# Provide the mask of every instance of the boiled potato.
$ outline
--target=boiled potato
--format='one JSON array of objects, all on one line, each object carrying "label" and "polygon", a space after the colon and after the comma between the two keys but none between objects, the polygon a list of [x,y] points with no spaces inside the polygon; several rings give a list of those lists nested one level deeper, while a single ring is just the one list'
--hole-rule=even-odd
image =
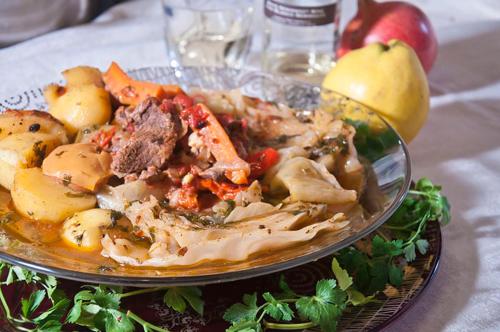
[{"label": "boiled potato", "polygon": [[0,140],[11,135],[21,133],[46,133],[53,134],[58,136],[62,144],[66,144],[68,140],[67,134],[63,124],[47,112],[30,110],[8,110],[0,114]]},{"label": "boiled potato", "polygon": [[[75,138],[75,143],[84,143],[99,142],[99,135],[102,133],[110,133],[111,137],[112,134],[118,130],[118,126],[109,124],[110,125],[106,125],[98,126],[97,125],[84,128],[79,131]],[[126,132],[122,132],[121,135],[126,135]]]},{"label": "boiled potato", "polygon": [[52,223],[59,223],[71,216],[76,212],[86,210],[94,207],[96,203],[96,199],[94,195],[84,194],[74,191],[63,184],[58,183],[52,178],[43,174],[41,168],[29,168],[27,169],[20,169],[16,172],[11,192],[14,205],[17,211],[21,214],[29,218],[43,222]]},{"label": "boiled potato", "polygon": [[77,67],[71,68],[62,72],[65,79],[68,87],[73,86],[83,85],[87,85],[92,84],[98,87],[103,87],[102,77],[99,69],[93,67],[87,66],[79,66]]},{"label": "boiled potato", "polygon": [[73,144],[63,145],[55,149],[43,162],[42,169],[44,174],[50,176],[55,177],[64,182],[71,185],[75,189],[80,189],[93,192],[99,189],[107,180],[112,175],[111,168],[112,157],[109,153],[98,148],[97,144],[89,143],[77,143]]},{"label": "boiled potato", "polygon": [[112,210],[96,208],[75,213],[73,216],[64,221],[61,232],[61,236],[65,243],[80,250],[91,251],[101,248],[101,241],[104,228],[109,228],[116,224],[118,220],[122,218],[122,215]]},{"label": "boiled potato", "polygon": [[1,160],[0,161],[0,185],[9,190],[12,188],[15,173],[17,169],[17,168]]},{"label": "boiled potato", "polygon": [[35,133],[27,132],[25,133],[13,134],[0,141],[0,185],[8,189],[11,189],[15,173],[17,169],[22,168],[38,167],[42,165],[42,162],[46,155],[50,153],[55,147],[61,144],[60,137],[54,134],[50,134],[38,132]]},{"label": "boiled potato", "polygon": [[102,125],[109,121],[111,116],[111,106],[109,94],[104,88],[91,84],[86,85],[70,86],[64,89],[61,95],[54,95],[53,90],[58,89],[53,86],[49,86],[45,93],[46,98],[49,105],[49,111],[54,117],[63,122],[67,130],[72,134],[76,134],[79,129],[94,125]]}]

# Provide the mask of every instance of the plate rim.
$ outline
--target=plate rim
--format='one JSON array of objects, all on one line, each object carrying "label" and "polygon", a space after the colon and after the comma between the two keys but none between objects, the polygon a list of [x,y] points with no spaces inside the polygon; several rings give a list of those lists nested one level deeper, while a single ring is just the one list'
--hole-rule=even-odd
[{"label": "plate rim", "polygon": [[[405,157],[405,180],[392,203],[376,221],[361,231],[354,235],[335,243],[335,247],[329,246],[303,256],[262,266],[220,273],[191,276],[160,277],[150,276],[146,277],[128,276],[83,272],[44,265],[6,253],[0,249],[0,260],[41,273],[65,279],[88,283],[137,287],[184,286],[204,285],[252,278],[296,267],[320,259],[346,247],[373,232],[387,221],[402,203],[408,193],[411,183],[411,159],[407,145],[397,131],[383,119],[379,118],[398,136],[400,146]],[[221,68],[203,66],[195,67],[191,66],[181,67],[157,66],[149,66],[126,70],[129,73],[150,70],[171,70],[175,71],[192,68],[210,70]],[[304,86],[317,87],[314,85],[281,75],[272,75],[274,80],[281,79]],[[232,69],[242,74],[253,73],[269,75],[262,71],[251,69]],[[362,105],[365,105],[352,98],[345,97]],[[343,95],[335,91],[332,91],[338,94]]]}]

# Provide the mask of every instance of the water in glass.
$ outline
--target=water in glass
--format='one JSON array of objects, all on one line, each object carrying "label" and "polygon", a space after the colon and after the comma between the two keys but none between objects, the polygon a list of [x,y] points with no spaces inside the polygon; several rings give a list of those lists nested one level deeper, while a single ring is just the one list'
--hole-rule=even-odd
[{"label": "water in glass", "polygon": [[250,49],[251,41],[250,30],[253,11],[253,0],[227,0],[223,1],[215,0],[163,0],[165,16],[165,34],[167,50],[171,66],[208,66],[241,68]]}]

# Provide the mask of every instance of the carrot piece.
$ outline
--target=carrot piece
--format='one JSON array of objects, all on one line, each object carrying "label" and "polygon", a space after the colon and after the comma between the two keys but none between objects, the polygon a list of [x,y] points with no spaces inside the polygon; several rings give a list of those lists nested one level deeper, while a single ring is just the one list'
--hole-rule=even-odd
[{"label": "carrot piece", "polygon": [[117,63],[113,62],[112,63],[106,72],[102,74],[106,89],[118,99],[120,103],[128,105],[136,105],[148,97],[155,97],[161,99],[168,98],[172,98],[179,93],[183,93],[182,89],[176,85],[163,85],[150,82],[134,80],[130,77],[121,69]]},{"label": "carrot piece", "polygon": [[245,190],[249,186],[243,185],[237,185],[230,183],[223,182],[219,183],[211,179],[201,179],[199,183],[201,187],[206,189],[213,193],[219,198],[223,200],[230,200],[228,199],[234,200],[238,192]]},{"label": "carrot piece", "polygon": [[216,166],[224,169],[224,175],[235,184],[244,184],[248,183],[248,177],[250,174],[250,165],[245,161],[239,157],[234,146],[226,132],[215,116],[205,104],[198,104],[190,108],[183,110],[181,114],[188,122],[192,130],[198,133],[201,137],[203,141],[217,161]]}]

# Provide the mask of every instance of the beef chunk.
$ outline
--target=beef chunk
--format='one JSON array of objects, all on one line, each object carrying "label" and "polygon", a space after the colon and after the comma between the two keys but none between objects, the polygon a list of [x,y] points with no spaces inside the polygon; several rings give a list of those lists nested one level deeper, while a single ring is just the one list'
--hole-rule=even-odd
[{"label": "beef chunk", "polygon": [[154,98],[148,98],[136,107],[132,108],[122,109],[116,116],[116,121],[123,127],[132,128],[133,132],[129,139],[122,142],[113,157],[112,168],[115,174],[119,176],[125,176],[133,173],[139,174],[146,170],[149,175],[154,168],[159,171],[165,166],[173,151],[179,135],[180,125],[180,121],[177,114],[174,109],[167,107]]}]

